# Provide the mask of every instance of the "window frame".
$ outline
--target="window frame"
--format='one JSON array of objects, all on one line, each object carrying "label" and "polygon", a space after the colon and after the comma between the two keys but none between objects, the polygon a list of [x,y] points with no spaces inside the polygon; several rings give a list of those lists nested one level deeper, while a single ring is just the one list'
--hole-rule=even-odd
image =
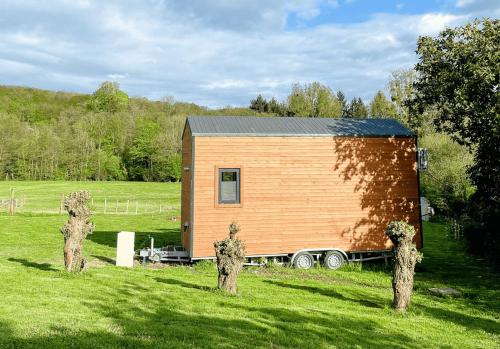
[{"label": "window frame", "polygon": [[[215,166],[214,177],[214,195],[214,207],[219,208],[234,208],[243,207],[243,166],[239,165],[231,164],[226,165],[219,165]],[[226,171],[229,172],[237,172],[237,177],[236,186],[237,200],[235,201],[221,201],[221,193],[222,173]]]}]

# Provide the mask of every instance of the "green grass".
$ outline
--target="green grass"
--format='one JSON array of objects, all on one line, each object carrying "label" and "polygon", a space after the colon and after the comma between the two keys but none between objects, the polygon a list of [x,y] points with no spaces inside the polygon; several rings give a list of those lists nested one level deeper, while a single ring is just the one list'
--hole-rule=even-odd
[{"label": "green grass", "polygon": [[[117,230],[138,231],[137,248],[150,233],[163,242],[179,243],[179,223],[169,221],[165,215],[95,215],[96,232],[85,241],[85,255],[89,258],[90,270],[80,275],[68,275],[62,269],[62,235],[57,231],[67,218],[57,215],[24,214],[11,217],[0,214],[0,348],[300,348],[500,348],[500,278],[480,262],[463,253],[463,246],[447,237],[444,224],[425,223],[424,259],[417,271],[412,308],[404,315],[391,310],[392,296],[390,270],[380,263],[349,266],[338,271],[319,269],[303,271],[280,267],[244,269],[239,279],[239,296],[227,296],[215,290],[217,274],[213,263],[203,263],[193,266],[138,267],[127,269],[113,266]],[[426,289],[437,286],[455,287],[464,294],[457,299],[431,296]],[[158,190],[175,191],[172,184],[158,184]],[[106,192],[115,183],[99,183]],[[129,184],[131,193],[137,184]]]},{"label": "green grass", "polygon": [[[159,213],[161,204],[162,211],[176,214],[180,213],[180,183],[121,182],[63,181],[0,181],[0,200],[10,198],[11,188],[15,190],[15,197],[24,204],[17,210],[22,213],[58,213],[61,200],[61,193],[66,195],[71,192],[81,190],[89,190],[92,195],[92,207],[96,212],[103,213],[106,198],[107,213],[112,214],[116,212],[121,213],[126,213],[127,201],[129,202],[129,214],[135,214],[136,202],[138,207],[138,213]],[[118,200],[118,210],[115,209]],[[7,211],[4,206],[3,211]]]}]

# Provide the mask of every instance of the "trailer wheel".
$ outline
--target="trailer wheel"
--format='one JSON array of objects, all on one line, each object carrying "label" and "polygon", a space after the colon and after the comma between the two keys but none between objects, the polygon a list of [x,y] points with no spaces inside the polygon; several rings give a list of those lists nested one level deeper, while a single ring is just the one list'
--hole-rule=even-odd
[{"label": "trailer wheel", "polygon": [[323,261],[324,266],[329,269],[334,270],[341,268],[345,261],[345,259],[342,253],[338,251],[330,251],[326,253],[326,254]]},{"label": "trailer wheel", "polygon": [[314,265],[314,257],[308,252],[301,252],[296,255],[296,256],[293,263],[294,267],[298,269],[309,269],[313,267]]}]

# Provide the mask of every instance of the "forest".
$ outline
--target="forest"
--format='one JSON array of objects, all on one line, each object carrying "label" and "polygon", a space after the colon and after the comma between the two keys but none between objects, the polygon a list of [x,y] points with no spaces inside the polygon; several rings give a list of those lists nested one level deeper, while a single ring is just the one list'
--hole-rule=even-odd
[{"label": "forest", "polygon": [[231,108],[212,110],[189,103],[177,102],[168,97],[161,101],[152,101],[141,98],[130,98],[114,82],[105,82],[91,95],[56,92],[20,87],[0,86],[0,138],[2,142],[0,149],[0,175],[2,179],[23,180],[122,180],[145,181],[178,181],[180,177],[180,138],[186,115],[210,115],[214,114],[235,115],[253,115],[253,111],[247,108]]}]

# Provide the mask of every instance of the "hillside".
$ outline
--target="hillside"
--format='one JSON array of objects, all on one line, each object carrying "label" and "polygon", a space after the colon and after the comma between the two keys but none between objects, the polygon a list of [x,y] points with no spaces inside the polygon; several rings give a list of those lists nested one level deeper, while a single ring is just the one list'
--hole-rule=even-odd
[{"label": "hillside", "polygon": [[180,173],[180,138],[186,115],[254,115],[255,112],[247,108],[210,109],[191,103],[179,102],[168,98],[163,101],[151,101],[144,98],[127,98],[123,108],[106,110],[100,103],[95,109],[95,100],[102,97],[105,104],[109,99],[106,90],[103,96],[98,95],[99,90],[93,95],[49,91],[22,87],[0,86],[0,137],[2,144],[0,151],[0,179],[37,180],[125,180],[148,181],[178,181]]}]

